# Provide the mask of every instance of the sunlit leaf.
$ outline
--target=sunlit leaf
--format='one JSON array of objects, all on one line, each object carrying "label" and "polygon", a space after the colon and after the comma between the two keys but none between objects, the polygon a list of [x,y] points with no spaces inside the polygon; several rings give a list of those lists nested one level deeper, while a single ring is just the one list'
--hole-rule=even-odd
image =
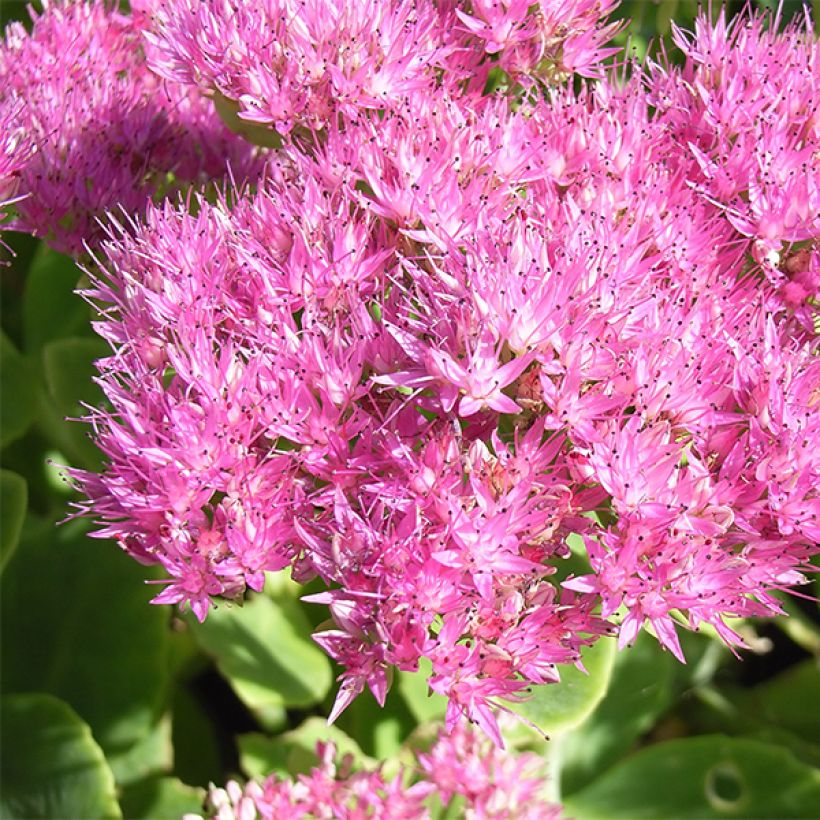
[{"label": "sunlit leaf", "polygon": [[754,741],[716,736],[702,736],[676,740],[648,747],[611,769],[590,786],[563,800],[566,815],[589,820],[664,818],[707,820],[711,818],[816,818],[820,799],[820,771],[800,762],[786,750]]},{"label": "sunlit leaf", "polygon": [[318,741],[334,742],[338,756],[353,755],[354,765],[361,767],[376,767],[376,761],[366,755],[355,741],[336,726],[329,726],[324,718],[311,717],[294,730],[275,737],[254,733],[243,735],[239,737],[240,761],[244,773],[250,777],[262,777],[275,772],[284,776],[307,772],[320,763],[315,749]]},{"label": "sunlit leaf", "polygon": [[[588,674],[571,665],[560,667],[561,683],[532,687],[532,698],[521,703],[511,704],[512,709],[549,735],[567,731],[583,722],[592,712],[606,693],[612,671],[616,649],[614,640],[602,639],[582,651],[583,662]],[[512,726],[507,737],[514,744],[532,739],[538,735],[526,725],[518,722]]]},{"label": "sunlit leaf", "polygon": [[204,650],[214,657],[219,668],[241,700],[264,722],[269,710],[278,721],[282,706],[305,707],[320,702],[330,689],[332,680],[329,660],[312,640],[310,627],[298,602],[285,595],[276,601],[265,595],[256,595],[241,607],[224,605],[212,611],[202,625],[191,618],[192,632]]},{"label": "sunlit leaf", "polygon": [[431,692],[427,681],[431,673],[431,664],[428,659],[422,658],[419,663],[419,670],[413,673],[409,672],[401,672],[397,674],[397,688],[403,697],[413,715],[419,723],[434,720],[443,720],[446,710],[447,700],[441,695]]}]

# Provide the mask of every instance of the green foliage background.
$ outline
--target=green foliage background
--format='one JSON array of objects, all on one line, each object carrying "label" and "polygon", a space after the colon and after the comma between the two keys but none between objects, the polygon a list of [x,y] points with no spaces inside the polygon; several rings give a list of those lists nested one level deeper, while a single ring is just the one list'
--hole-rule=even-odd
[{"label": "green foliage background", "polygon": [[[95,469],[100,458],[83,425],[64,421],[102,398],[92,380],[94,359],[106,353],[91,327],[91,310],[74,292],[84,277],[74,262],[27,237],[7,232],[4,238],[13,250],[2,273],[2,336],[0,346],[2,470],[0,474],[0,600],[2,607],[2,785],[0,818],[169,818],[200,809],[205,786],[231,777],[306,772],[315,762],[315,740],[331,739],[360,766],[395,766],[426,740],[443,714],[443,700],[429,697],[423,673],[397,675],[384,711],[365,693],[329,729],[324,721],[334,697],[336,669],[309,637],[313,627],[325,617],[320,608],[299,601],[305,590],[280,575],[241,608],[222,606],[203,626],[166,608],[150,607],[152,573],[123,555],[114,544],[88,538],[89,525],[80,519],[58,526],[76,500],[56,464]],[[522,710],[553,738],[548,742],[518,722],[507,727],[510,744],[542,753],[551,771],[553,794],[575,818],[807,818],[820,816],[820,620],[815,602],[787,599],[792,618],[775,624],[740,623],[754,650],[739,661],[710,635],[686,635],[687,666],[680,665],[647,634],[622,653],[604,641],[585,655],[588,677],[570,667],[562,684],[540,690]],[[628,43],[642,55],[651,41],[668,35],[671,18],[687,27],[698,8],[692,0],[631,1],[620,12],[633,20]],[[5,0],[1,22],[23,17],[23,4]],[[800,5],[785,3],[787,16]]]}]

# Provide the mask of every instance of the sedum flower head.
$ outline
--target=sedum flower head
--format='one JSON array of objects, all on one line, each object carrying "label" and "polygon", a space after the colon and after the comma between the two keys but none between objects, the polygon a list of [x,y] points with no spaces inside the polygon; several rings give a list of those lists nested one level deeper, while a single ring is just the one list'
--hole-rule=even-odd
[{"label": "sedum flower head", "polygon": [[[501,820],[514,817],[524,820],[559,820],[560,808],[547,802],[543,794],[545,784],[542,760],[533,753],[512,754],[494,748],[487,738],[461,726],[451,734],[440,733],[428,752],[417,755],[416,764],[388,779],[382,771],[353,771],[350,755],[336,763],[336,749],[332,743],[318,743],[319,765],[294,781],[273,775],[262,781],[252,781],[244,785],[231,781],[223,788],[212,787],[207,798],[207,814],[215,820],[270,820],[277,818],[337,818],[343,820],[370,818],[377,820],[425,820],[431,816],[428,806],[430,794],[436,793],[445,808],[460,797],[459,809],[467,820]],[[186,815],[186,820],[197,820],[195,815]]]},{"label": "sedum flower head", "polygon": [[18,139],[13,134],[23,134],[32,147],[15,174],[20,198],[12,227],[39,235],[61,250],[80,254],[84,241],[93,242],[102,235],[97,221],[110,209],[119,208],[137,215],[156,192],[169,190],[169,184],[221,178],[230,167],[239,180],[253,170],[255,150],[229,132],[212,109],[211,103],[193,90],[167,85],[148,70],[134,22],[103,2],[66,2],[48,3],[40,14],[34,14],[30,33],[19,23],[10,23],[0,46],[0,115],[8,118],[9,133],[3,128],[5,141]]},{"label": "sedum flower head", "polygon": [[[575,89],[561,84],[542,94],[485,94],[468,70],[539,35],[550,7],[527,8],[523,22],[503,28],[497,15],[524,15],[519,7],[382,4],[367,18],[359,4],[308,4],[293,18],[286,4],[168,3],[141,7],[149,60],[165,77],[238,102],[242,115],[298,135],[268,155],[264,174],[252,188],[239,186],[222,196],[148,204],[136,219],[111,219],[90,270],[89,300],[101,309],[97,329],[112,347],[98,368],[107,403],[88,418],[108,465],[99,473],[73,472],[88,500],[80,506],[135,559],[167,571],[156,602],[182,604],[204,620],[212,603],[262,590],[266,573],[289,567],[298,580],[320,579],[326,589],[311,598],[332,616],[314,638],[343,668],[333,719],[366,687],[384,703],[394,667],[409,671],[430,660],[429,687],[447,697],[449,730],[465,715],[501,745],[496,708],[558,678],[558,664],[579,663],[582,647],[616,631],[623,646],[648,626],[664,647],[683,660],[677,629],[711,625],[732,647],[744,644],[725,619],[781,613],[776,593],[804,582],[819,543],[820,413],[816,325],[818,272],[816,188],[816,54],[803,23],[776,34],[757,16],[744,28],[699,20],[694,35],[677,34],[688,61],[682,70],[656,64]],[[781,62],[801,85],[746,76],[756,55]],[[583,543],[588,570],[567,576],[566,560]],[[372,90],[379,72],[396,73],[382,98]],[[573,5],[591,20],[609,5]],[[444,29],[444,18],[461,20],[466,29]],[[495,26],[492,43],[475,19]],[[783,227],[768,233],[764,212]]]}]

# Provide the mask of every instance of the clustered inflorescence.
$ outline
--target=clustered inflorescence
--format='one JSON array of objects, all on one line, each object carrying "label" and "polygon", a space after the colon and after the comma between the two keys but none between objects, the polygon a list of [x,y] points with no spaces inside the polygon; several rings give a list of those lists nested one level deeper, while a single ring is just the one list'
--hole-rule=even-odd
[{"label": "clustered inflorescence", "polygon": [[[428,752],[414,756],[414,770],[404,768],[391,777],[379,769],[372,771],[355,771],[349,755],[336,762],[336,749],[332,743],[318,745],[319,765],[293,781],[272,775],[261,782],[253,780],[243,786],[232,780],[223,788],[211,788],[206,806],[215,820],[254,820],[258,818],[350,818],[383,818],[391,820],[430,820],[429,799],[434,794],[442,806],[457,806],[466,820],[489,820],[515,817],[519,820],[559,820],[560,808],[548,802],[544,795],[543,759],[532,753],[513,755],[500,751],[485,735],[460,724],[449,734],[440,734]],[[194,815],[187,815],[184,820],[202,820]]]},{"label": "clustered inflorescence", "polygon": [[[314,638],[344,669],[333,718],[366,687],[383,703],[393,669],[415,670],[423,657],[432,663],[429,686],[449,699],[448,726],[464,714],[500,743],[494,708],[558,677],[557,664],[579,662],[581,648],[614,631],[628,645],[645,625],[682,661],[677,629],[709,624],[733,647],[744,643],[725,619],[781,613],[777,592],[802,583],[820,542],[820,367],[817,338],[820,245],[820,52],[807,14],[779,32],[777,18],[699,19],[693,33],[674,31],[682,65],[664,60],[605,67],[614,1],[356,0],[140,0],[127,17],[98,2],[50,4],[28,32],[12,25],[0,53],[0,200],[14,197],[12,223],[86,257],[99,331],[113,351],[98,367],[107,402],[88,418],[108,463],[100,474],[72,471],[101,536],[113,538],[139,562],[163,565],[169,580],[155,602],[184,604],[203,620],[213,602],[262,589],[266,572],[290,568],[297,581],[321,578],[333,622]],[[589,572],[565,577],[562,566],[573,550],[588,558]]]}]

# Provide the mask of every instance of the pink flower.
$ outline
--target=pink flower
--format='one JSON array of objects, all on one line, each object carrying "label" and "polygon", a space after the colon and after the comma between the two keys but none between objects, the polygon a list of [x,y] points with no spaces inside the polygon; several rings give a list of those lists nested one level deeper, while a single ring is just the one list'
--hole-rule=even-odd
[{"label": "pink flower", "polygon": [[[798,172],[818,150],[815,47],[797,26],[777,34],[755,16],[748,27],[699,19],[694,36],[677,35],[688,61],[682,70],[651,64],[626,81],[605,73],[593,88],[553,87],[549,94],[481,95],[491,54],[522,83],[559,80],[572,60],[587,73],[597,71],[610,3],[455,5],[312,3],[296,11],[279,0],[250,5],[161,1],[140,10],[150,61],[165,77],[235,101],[247,117],[289,134],[254,187],[140,207],[120,225],[111,219],[91,267],[87,298],[101,311],[96,327],[113,349],[97,366],[109,408],[90,411],[89,422],[108,463],[100,474],[73,471],[88,514],[136,560],[166,568],[168,587],[157,600],[182,603],[203,617],[212,599],[255,593],[268,573],[289,566],[295,578],[325,586],[312,600],[331,612],[315,640],[343,667],[333,718],[367,687],[383,703],[395,668],[415,671],[424,657],[431,663],[430,687],[447,697],[450,727],[466,715],[499,744],[498,702],[560,678],[560,664],[579,662],[581,649],[616,629],[624,646],[645,626],[682,660],[677,630],[710,623],[731,646],[742,643],[724,619],[780,613],[774,593],[805,581],[818,550],[818,375],[816,334],[817,230],[813,175]],[[570,535],[582,535],[591,571],[556,584]],[[104,38],[131,43],[134,23],[94,7]],[[134,103],[117,102],[119,115],[148,104],[140,91]],[[750,58],[769,65],[769,74],[748,73]]]},{"label": "pink flower", "polygon": [[139,214],[157,191],[168,191],[166,176],[172,173],[179,182],[222,178],[230,167],[237,181],[259,170],[255,150],[234,136],[221,124],[209,101],[166,84],[149,72],[140,48],[139,34],[132,20],[97,1],[48,3],[41,14],[34,15],[30,34],[18,22],[8,25],[0,51],[0,110],[10,119],[2,130],[9,149],[23,133],[32,147],[17,171],[19,199],[12,227],[39,235],[61,250],[82,254],[84,241],[97,242],[103,234],[96,220],[120,206],[128,214]]},{"label": "pink flower", "polygon": [[[464,816],[470,820],[517,817],[527,820],[558,820],[561,808],[547,802],[544,796],[543,762],[531,752],[516,755],[498,750],[474,731],[460,725],[450,734],[441,733],[427,753],[417,754],[416,766],[402,770],[389,780],[381,771],[356,771],[350,755],[336,763],[336,749],[332,743],[317,745],[318,765],[295,781],[272,775],[261,782],[251,781],[244,786],[232,780],[223,788],[211,787],[207,801],[208,815],[218,820],[271,820],[282,817],[330,817],[348,820],[370,817],[382,820],[424,820],[431,816],[425,799],[435,791],[446,807],[457,796],[461,797]],[[196,815],[186,815],[186,820],[198,820]]]},{"label": "pink flower", "polygon": [[[521,410],[514,401],[501,391],[517,379],[530,363],[533,357],[527,355],[516,358],[504,364],[499,364],[497,350],[492,336],[485,332],[479,338],[463,364],[444,351],[434,350],[429,352],[428,372],[454,386],[464,393],[458,405],[458,413],[464,417],[472,415],[485,407],[500,413],[517,413]],[[443,410],[448,411],[452,407],[445,404]]]},{"label": "pink flower", "polygon": [[353,120],[362,109],[394,107],[412,90],[431,88],[435,83],[435,68],[442,52],[435,8],[431,3],[388,2],[336,3],[319,0],[300,5],[283,0],[266,0],[262,4],[233,6],[220,0],[206,2],[147,0],[137,6],[146,37],[150,64],[160,75],[175,82],[189,83],[208,93],[218,93],[238,104],[240,118],[271,126],[283,136],[294,130],[323,129],[340,113]]}]

